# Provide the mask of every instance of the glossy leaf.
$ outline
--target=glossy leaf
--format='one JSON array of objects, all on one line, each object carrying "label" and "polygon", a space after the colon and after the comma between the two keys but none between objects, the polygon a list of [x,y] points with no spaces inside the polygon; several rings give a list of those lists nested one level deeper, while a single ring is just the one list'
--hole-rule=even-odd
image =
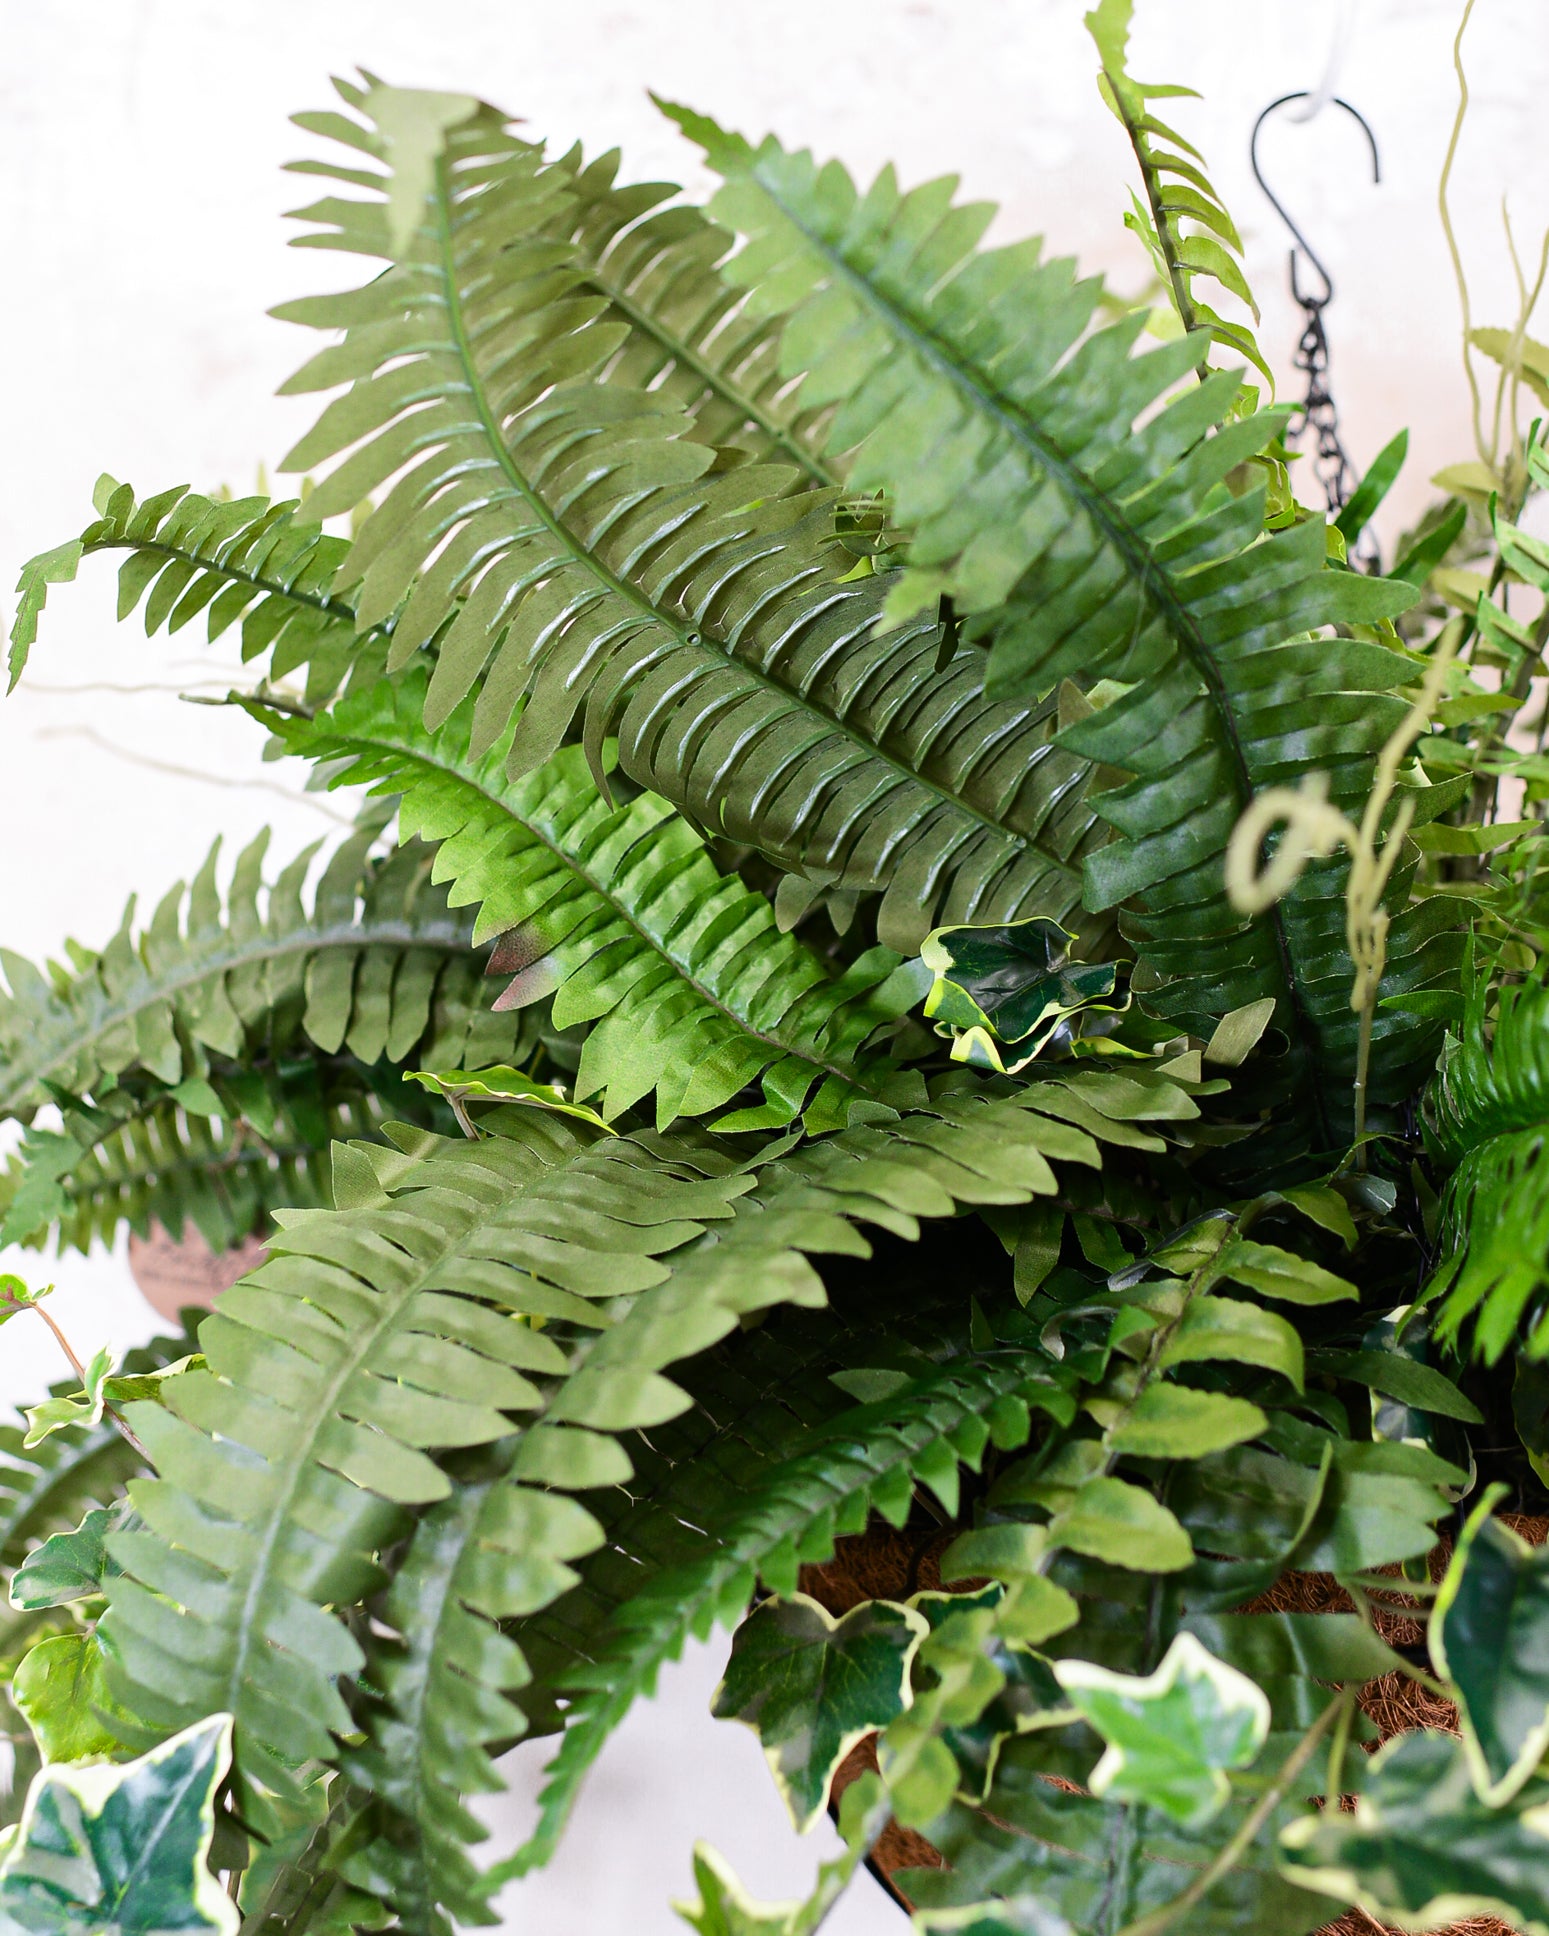
[{"label": "glossy leaf", "polygon": [[929,1628],[923,1617],[912,1609],[883,1602],[865,1602],[837,1622],[815,1601],[801,1594],[762,1602],[739,1628],[725,1674],[711,1705],[716,1718],[739,1720],[756,1730],[797,1829],[804,1831],[824,1808],[833,1776],[844,1756],[868,1733],[885,1726],[910,1704],[909,1664]]},{"label": "glossy leaf", "polygon": [[1477,1797],[1462,1744],[1443,1734],[1425,1731],[1401,1735],[1379,1751],[1353,1815],[1331,1809],[1293,1824],[1281,1833],[1286,1873],[1298,1883],[1344,1902],[1356,1901],[1370,1916],[1433,1930],[1471,1917],[1499,1917],[1536,1936],[1549,1933],[1549,1789],[1538,1783],[1519,1794],[1520,1807],[1489,1808]]},{"label": "glossy leaf", "polygon": [[1510,1801],[1533,1774],[1549,1745],[1549,1551],[1533,1547],[1492,1515],[1502,1489],[1492,1489],[1471,1515],[1459,1537],[1434,1607],[1429,1632],[1433,1660],[1456,1690],[1464,1741],[1480,1800],[1497,1808]]},{"label": "glossy leaf", "polygon": [[1191,1634],[1178,1635],[1158,1667],[1146,1677],[1117,1674],[1087,1661],[1055,1661],[1053,1672],[1069,1698],[1108,1745],[1091,1778],[1092,1791],[1102,1797],[1157,1806],[1184,1826],[1200,1826],[1221,1811],[1230,1793],[1227,1771],[1248,1768],[1261,1750],[1271,1722],[1268,1699],[1250,1678],[1213,1657]]},{"label": "glossy leaf", "polygon": [[67,1604],[99,1594],[112,1564],[105,1549],[108,1533],[129,1525],[134,1515],[123,1501],[111,1508],[92,1508],[74,1530],[53,1535],[35,1548],[12,1575],[9,1591],[11,1607],[32,1612]]},{"label": "glossy leaf", "polygon": [[10,1686],[10,1696],[27,1721],[46,1764],[72,1763],[121,1753],[122,1742],[112,1723],[125,1718],[111,1692],[102,1652],[94,1633],[70,1632],[44,1639],[31,1648],[18,1665]]},{"label": "glossy leaf", "polygon": [[206,1864],[213,1832],[214,1794],[229,1765],[231,1718],[219,1714],[200,1722],[129,1763],[48,1767],[32,1783],[15,1837],[0,1861],[0,1913],[12,1928],[49,1936],[234,1936],[241,1919],[237,1908]]},{"label": "glossy leaf", "polygon": [[[936,1023],[938,1032],[958,1036],[953,1055],[971,1060],[962,1038],[987,1035],[992,1043],[1025,1045],[1024,1056],[1035,1055],[1055,1025],[1093,1003],[1104,1003],[1115,991],[1115,970],[1111,964],[1071,963],[1067,954],[1074,938],[1052,921],[1034,920],[1003,927],[935,929],[922,944],[921,957],[935,979],[925,1000],[924,1015]],[[1003,1066],[997,1054],[993,1066]]]}]

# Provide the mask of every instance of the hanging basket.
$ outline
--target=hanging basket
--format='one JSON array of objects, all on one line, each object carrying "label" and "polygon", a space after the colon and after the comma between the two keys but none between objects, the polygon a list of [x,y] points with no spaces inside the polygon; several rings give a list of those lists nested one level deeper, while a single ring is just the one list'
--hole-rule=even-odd
[{"label": "hanging basket", "polygon": [[173,1238],[160,1224],[153,1224],[147,1239],[131,1233],[128,1249],[130,1271],[139,1290],[151,1307],[166,1321],[176,1325],[184,1308],[211,1308],[220,1294],[264,1261],[267,1254],[262,1240],[253,1235],[231,1249],[216,1253],[190,1222],[181,1238]]}]

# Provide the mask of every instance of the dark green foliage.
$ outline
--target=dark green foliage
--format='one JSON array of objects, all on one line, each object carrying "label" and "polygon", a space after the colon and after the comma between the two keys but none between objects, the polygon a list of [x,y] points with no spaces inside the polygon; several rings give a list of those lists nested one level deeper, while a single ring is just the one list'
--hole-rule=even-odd
[{"label": "dark green foliage", "polygon": [[329,1054],[342,1047],[363,1064],[420,1053],[440,1063],[491,1061],[511,1049],[517,1026],[488,1016],[465,923],[429,882],[430,853],[405,847],[383,860],[371,858],[381,825],[380,814],[335,848],[306,903],[304,885],[318,848],[307,848],[265,891],[261,873],[267,834],[241,853],[224,900],[216,879],[218,842],[189,888],[180,883],[162,898],[148,925],[136,934],[132,899],[120,930],[100,954],[71,943],[72,966],[41,971],[10,952],[0,957],[11,992],[0,996],[0,1109],[24,1117],[62,1091],[69,1097],[97,1096],[126,1070],[140,1069],[169,1088],[191,1085],[177,1100],[208,1112],[207,1074],[211,1055],[244,1062],[259,1052],[307,1041]]},{"label": "dark green foliage", "polygon": [[[140,929],[44,971],[4,958],[0,1109],[26,1129],[0,1180],[6,1238],[85,1247],[127,1225],[265,1245],[164,1379],[89,1372],[130,1436],[61,1391],[39,1446],[0,1443],[0,1561],[23,1570],[4,1646],[18,1755],[104,1753],[79,1793],[131,1782],[138,1752],[233,1732],[233,1776],[182,1884],[233,1870],[247,1936],[438,1935],[491,1920],[493,1891],[552,1854],[586,1769],[687,1640],[742,1621],[719,1709],[757,1725],[803,1822],[824,1808],[846,1748],[877,1729],[879,1764],[840,1813],[845,1849],[804,1904],[760,1905],[701,1847],[696,1928],[809,1936],[890,1814],[930,1837],[950,1866],[904,1880],[925,1931],[1070,1936],[1312,1930],[1344,1902],[1410,1921],[1488,1905],[1542,1921],[1529,1859],[1547,1821],[1533,1769],[1549,1719],[1538,1558],[1489,1517],[1507,1482],[1532,1506],[1549,1465],[1534,1356],[1548,1352],[1542,849],[1501,812],[1508,777],[1536,815],[1549,765],[1489,722],[1525,701],[1546,633],[1509,607],[1508,581],[1549,586],[1522,507],[1549,467],[1519,424],[1489,519],[1490,590],[1444,631],[1425,581],[1460,529],[1432,516],[1392,582],[1347,567],[1403,451],[1391,442],[1334,531],[1292,497],[1278,413],[1219,361],[1256,345],[1200,300],[1210,280],[1245,299],[1234,224],[1193,151],[1127,69],[1128,0],[1103,0],[1088,21],[1142,176],[1134,217],[1186,329],[1142,349],[1147,317],[1028,243],[981,249],[991,210],[742,140],[675,108],[727,183],[708,215],[575,150],[553,159],[474,98],[340,82],[343,110],[299,119],[334,146],[301,243],[368,258],[365,283],[282,311],[329,338],[287,389],[329,397],[289,463],[322,476],[301,507],[99,486],[97,523],[24,571],[11,665],[21,674],[48,591],[98,551],[120,551],[122,614],[240,637],[255,684],[231,695],[317,778],[379,796],[305,896],[312,849],[264,890],[259,842],[220,895],[214,857]],[[1295,843],[1313,796],[1372,824],[1323,839],[1291,891],[1251,916],[1223,861],[1244,811],[1273,788],[1285,809],[1258,864]],[[1466,1748],[1419,1742],[1371,1761],[1357,1690],[1404,1673],[1459,1700]],[[484,1857],[474,1802],[524,1731],[559,1737],[532,1838]],[[913,1563],[894,1599],[823,1609],[850,1540],[887,1525]],[[1402,1583],[1429,1624],[1430,1667],[1383,1644],[1363,1616]],[[1356,1613],[1247,1612],[1292,1572],[1335,1575]],[[1425,1564],[1476,1475],[1490,1481],[1428,1617]],[[42,1289],[9,1278],[0,1317],[26,1323]],[[1369,1001],[1351,971],[1380,943],[1386,967]],[[1492,973],[1457,972],[1470,917]]]},{"label": "dark green foliage", "polygon": [[[508,759],[516,776],[542,762],[570,729],[597,755],[616,734],[622,770],[711,829],[754,844],[817,880],[884,897],[882,939],[912,947],[934,919],[1067,918],[1080,904],[1079,855],[1097,835],[1080,798],[1085,769],[1049,745],[1053,711],[987,705],[972,656],[938,671],[934,622],[883,639],[873,631],[891,576],[839,579],[847,562],[834,546],[832,497],[822,492],[785,496],[792,473],[768,466],[720,468],[672,388],[629,389],[635,338],[616,312],[580,298],[553,227],[574,221],[571,177],[470,102],[470,119],[449,131],[425,213],[404,257],[355,294],[287,305],[285,316],[347,334],[292,381],[294,391],[353,383],[287,461],[308,469],[357,446],[312,498],[320,513],[345,508],[416,460],[363,528],[339,585],[359,585],[359,622],[393,624],[392,667],[436,641],[426,723],[437,727],[477,684],[474,753],[494,745],[528,697]],[[318,239],[378,257],[388,248],[381,202],[331,199],[307,213],[340,232]],[[375,151],[376,133],[333,115],[328,131]],[[602,442],[611,458],[582,472],[566,453]],[[346,93],[367,117],[376,97]]]}]

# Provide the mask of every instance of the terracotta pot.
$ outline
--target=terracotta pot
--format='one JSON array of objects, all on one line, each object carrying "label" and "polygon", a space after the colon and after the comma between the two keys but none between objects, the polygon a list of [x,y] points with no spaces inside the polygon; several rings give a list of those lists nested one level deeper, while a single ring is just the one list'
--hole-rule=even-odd
[{"label": "terracotta pot", "polygon": [[191,1222],[180,1240],[173,1238],[158,1224],[146,1240],[131,1234],[129,1241],[129,1265],[136,1284],[148,1303],[164,1320],[176,1325],[181,1311],[186,1307],[212,1308],[219,1294],[266,1259],[265,1246],[256,1236],[231,1249],[215,1254]]},{"label": "terracotta pot", "polygon": [[[956,1533],[913,1535],[883,1525],[838,1541],[834,1559],[823,1565],[802,1567],[799,1587],[837,1618],[872,1597],[904,1600],[919,1591],[940,1589],[939,1558]],[[1456,1708],[1430,1695],[1406,1676],[1395,1673],[1371,1683],[1361,1696],[1361,1705],[1385,1739],[1396,1733],[1427,1726],[1457,1733]],[[946,1866],[940,1853],[918,1832],[889,1823],[875,1846],[868,1865],[906,1910],[914,1907],[892,1878],[901,1869]],[[1244,1611],[1351,1612],[1354,1606],[1331,1575],[1292,1573]],[[1396,1570],[1390,1605],[1374,1604],[1374,1621],[1385,1638],[1398,1645],[1418,1641],[1423,1631],[1406,1604]],[[861,1773],[877,1767],[876,1735],[861,1742],[840,1767],[833,1786],[833,1804]],[[1352,1910],[1317,1931],[1315,1936],[1400,1936],[1360,1910]],[[1494,1918],[1480,1916],[1438,1932],[1435,1936],[1515,1936],[1509,1925]],[[1549,1541],[1549,1519],[1502,1513],[1502,1520],[1534,1545]],[[1430,1558],[1432,1576],[1440,1579],[1451,1553],[1451,1540],[1442,1540]]]}]

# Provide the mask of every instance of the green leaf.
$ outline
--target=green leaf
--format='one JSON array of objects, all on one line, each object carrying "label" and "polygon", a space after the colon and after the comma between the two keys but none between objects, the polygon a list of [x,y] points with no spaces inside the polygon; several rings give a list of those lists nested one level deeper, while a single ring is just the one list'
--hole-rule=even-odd
[{"label": "green leaf", "polygon": [[876,1774],[868,1770],[847,1788],[840,1804],[839,1827],[846,1846],[840,1856],[820,1866],[815,1887],[805,1900],[771,1903],[751,1899],[726,1860],[704,1841],[694,1845],[694,1876],[701,1895],[698,1903],[674,1902],[677,1913],[702,1936],[812,1936],[836,1902],[888,1820],[889,1800]]},{"label": "green leaf", "polygon": [[78,1426],[94,1426],[101,1422],[107,1400],[105,1389],[114,1367],[115,1356],[107,1346],[94,1353],[85,1370],[84,1390],[74,1395],[54,1397],[24,1411],[29,1427],[23,1442],[25,1448],[31,1448],[55,1432]]},{"label": "green leaf", "polygon": [[1354,545],[1395,482],[1407,455],[1409,432],[1405,429],[1398,432],[1377,455],[1335,520],[1335,526],[1349,545]]},{"label": "green leaf", "polygon": [[403,1080],[418,1082],[423,1088],[458,1103],[473,1101],[506,1102],[533,1106],[577,1118],[611,1134],[615,1133],[596,1111],[567,1101],[560,1083],[541,1083],[506,1065],[481,1069],[444,1071],[405,1070]]},{"label": "green leaf", "polygon": [[1057,1514],[1048,1527],[1049,1543],[1131,1570],[1160,1573],[1179,1571],[1189,1565],[1195,1556],[1189,1537],[1173,1513],[1142,1488],[1110,1476],[1098,1476],[1079,1485],[1069,1506]]},{"label": "green leaf", "polygon": [[[46,1763],[70,1763],[121,1752],[121,1738],[102,1714],[126,1718],[110,1691],[103,1654],[94,1633],[71,1632],[47,1638],[32,1647],[17,1666],[11,1685],[11,1697],[26,1719]],[[5,1895],[0,1885],[0,1904]]]},{"label": "green leaf", "polygon": [[738,1629],[725,1675],[712,1701],[715,1717],[738,1720],[755,1729],[798,1830],[805,1832],[825,1806],[832,1777],[847,1753],[868,1733],[888,1724],[910,1704],[909,1666],[929,1626],[919,1612],[883,1601],[865,1602],[836,1622],[815,1600],[799,1594],[763,1602]]},{"label": "green leaf", "polygon": [[[1054,699],[1009,708],[985,700],[975,654],[958,652],[941,668],[939,609],[885,635],[876,625],[896,571],[846,574],[835,543],[835,463],[808,460],[801,423],[823,413],[783,380],[770,318],[742,305],[716,269],[732,238],[681,206],[634,230],[631,220],[662,198],[661,187],[600,192],[571,159],[552,165],[492,107],[449,129],[433,175],[434,213],[395,257],[384,202],[393,174],[361,174],[360,152],[388,160],[377,116],[390,95],[340,90],[360,118],[324,117],[349,157],[307,167],[367,193],[330,197],[300,214],[317,225],[302,240],[371,259],[363,288],[285,305],[281,316],[327,330],[331,340],[285,388],[339,392],[284,464],[323,474],[308,507],[325,515],[349,510],[392,476],[413,444],[415,477],[368,516],[330,595],[355,599],[361,628],[391,628],[393,671],[436,642],[425,720],[431,730],[476,698],[474,751],[481,756],[519,720],[505,756],[515,780],[544,763],[565,739],[581,739],[600,778],[604,742],[616,739],[619,770],[715,833],[756,845],[785,868],[846,893],[880,894],[878,938],[910,954],[936,919],[1080,918],[1095,940],[1108,923],[1082,917],[1078,850],[1093,821],[1079,797],[1082,765],[1053,749]],[[757,462],[716,461],[721,434]],[[583,491],[571,479],[572,454],[585,448],[590,466]]]},{"label": "green leaf", "polygon": [[78,1601],[101,1593],[110,1564],[105,1543],[109,1533],[129,1526],[134,1516],[123,1501],[111,1508],[92,1508],[74,1530],[53,1535],[34,1549],[12,1575],[9,1591],[10,1606],[22,1611],[37,1611]]},{"label": "green leaf", "polygon": [[50,1294],[54,1288],[53,1284],[34,1291],[18,1276],[7,1273],[0,1276],[0,1326],[22,1312],[31,1308],[42,1298]]},{"label": "green leaf", "polygon": [[1455,1687],[1465,1747],[1479,1800],[1495,1809],[1507,1804],[1535,1772],[1549,1744],[1549,1551],[1532,1546],[1491,1515],[1505,1488],[1492,1487],[1467,1521],[1453,1553],[1436,1600],[1429,1629],[1431,1651],[1438,1669]]},{"label": "green leaf", "polygon": [[1473,1917],[1499,1917],[1535,1936],[1549,1936],[1549,1787],[1536,1782],[1521,1795],[1521,1809],[1490,1809],[1477,1798],[1463,1744],[1430,1731],[1402,1734],[1378,1751],[1353,1814],[1331,1809],[1289,1825],[1281,1834],[1284,1872],[1300,1885],[1345,1902],[1353,1900],[1374,1917],[1419,1929],[1436,1929]]},{"label": "green leaf", "polygon": [[1510,374],[1520,376],[1541,404],[1549,406],[1549,347],[1522,333],[1496,328],[1474,328],[1469,333],[1469,341]]},{"label": "green leaf", "polygon": [[1275,1006],[1273,998],[1265,997],[1230,1011],[1220,1019],[1203,1051],[1205,1061],[1232,1068],[1239,1067],[1257,1044],[1274,1016]]},{"label": "green leaf", "polygon": [[1109,1448],[1116,1453],[1158,1458],[1196,1458],[1254,1438],[1265,1429],[1268,1419],[1260,1407],[1240,1398],[1191,1389],[1157,1380],[1151,1382],[1108,1435]]},{"label": "green leaf", "polygon": [[1281,1248],[1233,1236],[1219,1252],[1211,1277],[1232,1280],[1273,1299],[1304,1305],[1317,1305],[1359,1297],[1357,1286],[1311,1262]]},{"label": "green leaf", "polygon": [[921,1936],[1078,1936],[1070,1924],[1056,1909],[1031,1894],[951,1908],[918,1910],[911,1921]]},{"label": "green leaf", "polygon": [[1317,1350],[1308,1359],[1309,1368],[1356,1380],[1373,1390],[1416,1409],[1476,1426],[1484,1423],[1483,1415],[1445,1374],[1398,1349],[1353,1351]]},{"label": "green leaf", "polygon": [[939,1034],[985,1032],[996,1042],[1021,1045],[1036,1035],[1027,1055],[1035,1055],[1056,1023],[1092,1004],[1105,1002],[1114,992],[1116,972],[1111,964],[1070,963],[1067,952],[1075,937],[1050,920],[1036,919],[1006,926],[937,928],[922,943],[921,958],[936,978],[925,1000],[925,1017],[936,1022]]},{"label": "green leaf", "polygon": [[378,86],[370,89],[365,102],[381,133],[392,172],[388,187],[386,211],[389,243],[399,253],[408,247],[425,214],[424,203],[432,193],[447,131],[475,116],[481,105],[474,96]]},{"label": "green leaf", "polygon": [[230,1716],[215,1715],[189,1728],[137,1759],[122,1765],[50,1766],[34,1777],[15,1838],[0,1862],[0,1913],[11,1926],[43,1936],[187,1936],[234,1936],[241,1920],[237,1908],[206,1864],[213,1834],[215,1792],[230,1762]]},{"label": "green leaf", "polygon": [[1176,1636],[1159,1666],[1144,1678],[1116,1673],[1088,1661],[1055,1661],[1054,1674],[1069,1698],[1108,1745],[1090,1780],[1091,1791],[1101,1797],[1156,1806],[1188,1828],[1203,1825],[1219,1813],[1231,1793],[1226,1771],[1249,1767],[1264,1744],[1270,1721],[1269,1701],[1254,1681],[1210,1654],[1191,1633]]},{"label": "green leaf", "polygon": [[1285,1319],[1243,1301],[1197,1295],[1188,1302],[1181,1319],[1162,1347],[1157,1363],[1163,1369],[1182,1363],[1218,1361],[1256,1365],[1282,1374],[1300,1391],[1304,1382],[1304,1354],[1300,1336]]}]

